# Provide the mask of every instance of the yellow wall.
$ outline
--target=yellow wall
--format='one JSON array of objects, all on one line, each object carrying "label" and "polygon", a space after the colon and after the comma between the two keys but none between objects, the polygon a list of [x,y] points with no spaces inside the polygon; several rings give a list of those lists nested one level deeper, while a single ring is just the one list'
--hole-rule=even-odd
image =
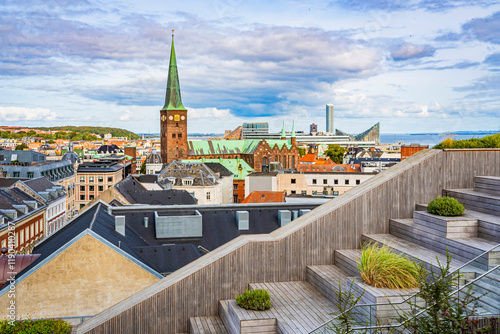
[{"label": "yellow wall", "polygon": [[[154,283],[160,280],[88,234],[83,237],[25,279],[16,285],[16,304],[17,318],[37,318],[94,315]],[[7,306],[11,300],[6,292],[0,299],[1,318],[5,318]]]}]

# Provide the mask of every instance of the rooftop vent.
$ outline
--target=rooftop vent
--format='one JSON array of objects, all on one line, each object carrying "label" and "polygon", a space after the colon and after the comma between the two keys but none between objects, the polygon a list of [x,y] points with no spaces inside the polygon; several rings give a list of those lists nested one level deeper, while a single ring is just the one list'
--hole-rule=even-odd
[{"label": "rooftop vent", "polygon": [[125,216],[115,216],[115,231],[116,231],[124,236],[125,236]]},{"label": "rooftop vent", "polygon": [[26,205],[13,205],[11,206],[17,210],[22,213],[23,216],[25,214],[28,213],[28,206]]},{"label": "rooftop vent", "polygon": [[291,222],[291,211],[289,210],[278,210],[278,219],[280,226],[280,227],[284,226],[290,222]]},{"label": "rooftop vent", "polygon": [[238,226],[238,230],[249,230],[249,212],[247,211],[237,211],[236,214],[236,221]]},{"label": "rooftop vent", "polygon": [[17,211],[15,210],[10,210],[4,209],[6,210],[0,210],[4,215],[11,219],[12,219],[12,220],[17,218]]},{"label": "rooftop vent", "polygon": [[311,211],[310,209],[302,209],[300,210],[299,211],[299,216],[302,216],[307,213]]},{"label": "rooftop vent", "polygon": [[146,215],[144,218],[144,227],[147,228],[148,228],[148,221],[149,219]]},{"label": "rooftop vent", "polygon": [[38,202],[34,201],[23,201],[24,203],[33,209],[37,209],[38,205]]}]

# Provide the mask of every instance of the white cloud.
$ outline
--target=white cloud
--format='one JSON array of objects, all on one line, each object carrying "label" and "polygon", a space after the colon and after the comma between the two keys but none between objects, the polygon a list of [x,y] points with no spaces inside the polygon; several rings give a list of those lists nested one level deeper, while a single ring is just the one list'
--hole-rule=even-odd
[{"label": "white cloud", "polygon": [[14,107],[0,107],[0,121],[33,121],[37,120],[50,121],[54,121],[57,117],[56,113],[44,108],[36,108]]},{"label": "white cloud", "polygon": [[127,109],[124,113],[121,114],[119,119],[122,121],[127,121],[133,119],[135,119],[134,114],[131,110]]}]

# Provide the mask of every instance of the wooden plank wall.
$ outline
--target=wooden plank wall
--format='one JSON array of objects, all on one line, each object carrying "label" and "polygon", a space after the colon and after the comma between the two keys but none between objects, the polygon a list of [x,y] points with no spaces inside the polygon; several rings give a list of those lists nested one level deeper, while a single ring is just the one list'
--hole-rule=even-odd
[{"label": "wooden plank wall", "polygon": [[307,214],[268,235],[245,235],[237,238],[105,311],[78,326],[77,333],[121,333],[139,334],[188,332],[188,319],[193,316],[216,315],[218,311],[218,300],[233,298],[244,290],[249,283],[306,280],[306,265],[333,264],[335,249],[359,248],[362,233],[388,233],[388,222],[390,218],[410,218],[416,203],[427,203],[442,192],[442,188],[472,188],[474,175],[487,175],[500,176],[500,150],[424,150],[383,172],[336,199],[326,203]]}]

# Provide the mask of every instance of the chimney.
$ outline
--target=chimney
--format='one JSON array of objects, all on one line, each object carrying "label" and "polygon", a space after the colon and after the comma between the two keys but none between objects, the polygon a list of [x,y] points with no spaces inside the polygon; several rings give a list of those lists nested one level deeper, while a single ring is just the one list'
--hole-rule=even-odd
[{"label": "chimney", "polygon": [[115,231],[116,231],[124,236],[125,236],[125,216],[115,216]]},{"label": "chimney", "polygon": [[146,215],[144,218],[144,227],[147,228],[148,228],[148,221],[149,219]]}]

